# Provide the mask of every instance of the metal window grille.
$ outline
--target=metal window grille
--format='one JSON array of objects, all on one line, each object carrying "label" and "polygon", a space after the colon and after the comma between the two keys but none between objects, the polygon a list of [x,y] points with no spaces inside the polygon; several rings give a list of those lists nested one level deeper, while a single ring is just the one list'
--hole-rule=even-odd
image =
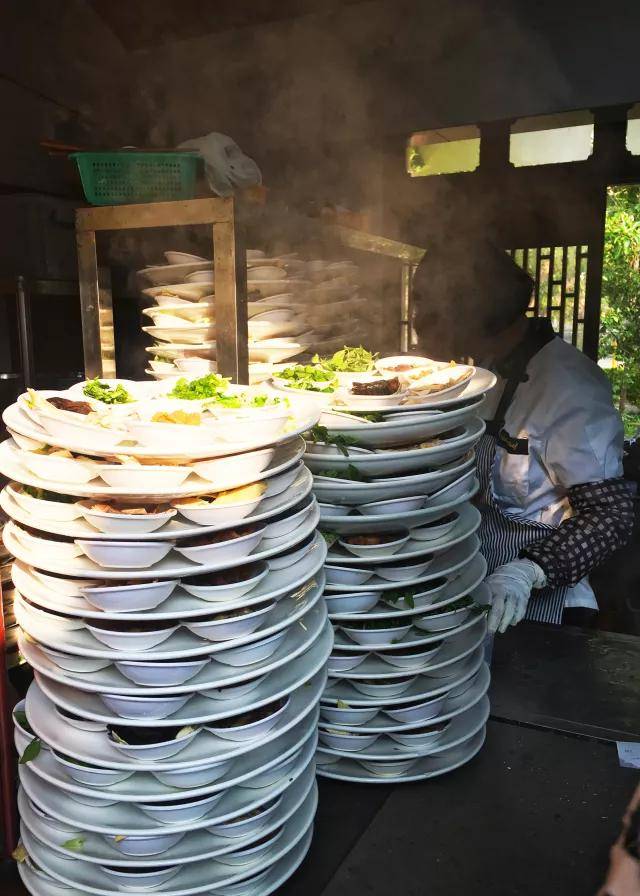
[{"label": "metal window grille", "polygon": [[574,246],[535,247],[512,249],[508,252],[519,265],[529,272],[535,284],[529,311],[530,316],[547,316],[557,333],[579,349],[583,348],[588,247],[584,245]]}]

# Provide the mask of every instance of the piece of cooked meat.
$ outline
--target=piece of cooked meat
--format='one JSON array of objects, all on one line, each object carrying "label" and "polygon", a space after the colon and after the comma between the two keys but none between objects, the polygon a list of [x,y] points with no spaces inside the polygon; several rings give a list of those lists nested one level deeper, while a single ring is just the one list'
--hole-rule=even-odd
[{"label": "piece of cooked meat", "polygon": [[56,396],[46,398],[46,401],[58,409],[83,415],[87,415],[93,412],[93,408],[87,402],[81,401],[75,401]]},{"label": "piece of cooked meat", "polygon": [[353,395],[376,396],[381,396],[392,395],[398,392],[400,385],[398,377],[390,379],[383,379],[366,382],[353,382],[351,391]]}]

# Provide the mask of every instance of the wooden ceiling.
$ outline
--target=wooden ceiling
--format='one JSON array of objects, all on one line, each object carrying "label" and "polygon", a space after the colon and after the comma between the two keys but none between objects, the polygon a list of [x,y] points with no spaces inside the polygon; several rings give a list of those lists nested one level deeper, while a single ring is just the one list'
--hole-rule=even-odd
[{"label": "wooden ceiling", "polygon": [[218,32],[317,13],[324,13],[362,0],[127,0],[121,3],[110,0],[87,0],[95,11],[107,24],[120,40],[124,46],[131,50],[141,49]]}]

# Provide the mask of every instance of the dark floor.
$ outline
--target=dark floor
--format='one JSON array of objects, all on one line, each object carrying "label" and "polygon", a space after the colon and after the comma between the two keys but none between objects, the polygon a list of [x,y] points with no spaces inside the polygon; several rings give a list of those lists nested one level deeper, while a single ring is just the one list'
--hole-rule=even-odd
[{"label": "dark floor", "polygon": [[[407,896],[534,896],[594,894],[606,869],[608,848],[619,832],[619,821],[639,774],[619,767],[614,739],[640,740],[640,641],[622,636],[523,625],[496,643],[493,665],[492,707],[501,720],[491,720],[485,747],[470,764],[443,778],[405,786],[365,786],[322,780],[315,836],[310,853],[299,871],[279,892],[279,896],[385,896],[399,892]],[[0,881],[0,896],[22,894],[9,868]]]}]

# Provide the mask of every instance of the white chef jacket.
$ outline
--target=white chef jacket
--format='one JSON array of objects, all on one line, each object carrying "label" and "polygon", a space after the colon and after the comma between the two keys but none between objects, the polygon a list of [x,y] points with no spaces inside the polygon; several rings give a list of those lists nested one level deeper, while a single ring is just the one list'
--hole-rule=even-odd
[{"label": "white chef jacket", "polygon": [[[528,440],[528,454],[511,454],[498,444],[492,470],[493,497],[503,513],[556,526],[574,514],[566,494],[571,486],[621,477],[624,433],[620,417],[613,405],[609,381],[596,364],[573,346],[556,336],[531,359],[527,367],[528,381],[520,383],[505,415],[504,428],[511,437]],[[565,606],[598,608],[593,590],[586,577],[568,590]],[[492,418],[504,386],[500,380],[481,412],[486,419]]]}]

